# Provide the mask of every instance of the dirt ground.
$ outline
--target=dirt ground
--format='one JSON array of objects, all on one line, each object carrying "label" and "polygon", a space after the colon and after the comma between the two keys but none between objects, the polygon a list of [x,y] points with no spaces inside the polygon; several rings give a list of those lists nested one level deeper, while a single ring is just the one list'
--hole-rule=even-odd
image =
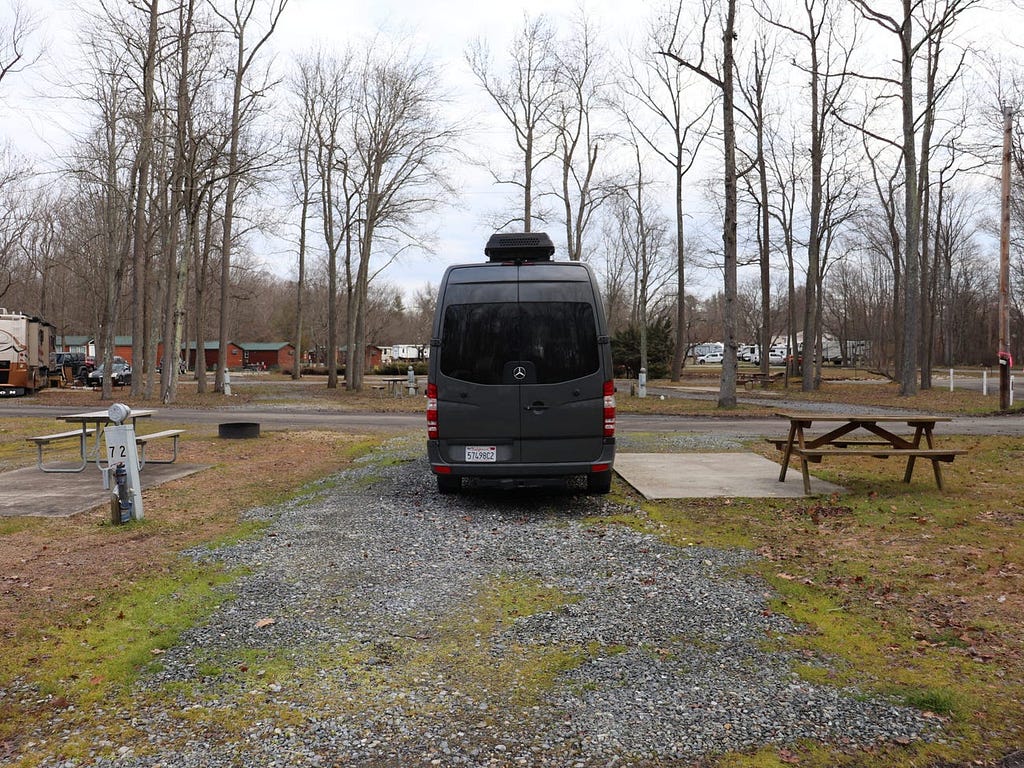
[{"label": "dirt ground", "polygon": [[[678,528],[681,542],[735,545],[728,537],[733,531],[773,564],[778,588],[807,589],[789,598],[795,605],[810,601],[821,590],[836,602],[820,615],[801,619],[823,625],[846,614],[835,607],[849,605],[885,624],[910,625],[915,632],[902,652],[908,676],[933,655],[947,654],[941,669],[959,667],[971,680],[962,720],[985,724],[978,732],[997,738],[999,749],[1021,748],[1021,627],[1024,623],[1021,583],[1019,472],[1021,454],[1017,441],[1009,438],[953,438],[971,453],[947,468],[948,495],[925,483],[908,495],[900,484],[875,483],[877,465],[855,462],[828,471],[853,491],[851,497],[768,509],[761,503],[727,502],[656,505],[651,512],[662,536]],[[25,647],[39,641],[41,628],[65,625],[120,586],[171,571],[186,547],[238,531],[242,511],[287,498],[304,485],[340,470],[382,437],[320,430],[264,431],[259,440],[219,440],[214,427],[189,426],[179,460],[211,468],[145,492],[147,521],[126,526],[111,526],[105,507],[63,519],[33,518],[0,519],[0,642]],[[295,383],[268,376],[237,381],[230,401],[217,394],[196,395],[194,382],[183,382],[178,406],[213,409],[248,403],[321,409],[423,412],[423,397],[390,397],[370,388],[364,394],[325,389],[322,379]],[[0,468],[34,465],[34,450],[24,439],[48,419],[12,419],[0,423]],[[109,405],[93,391],[51,391],[32,401],[92,411]],[[978,395],[949,397],[935,391],[913,405],[935,412],[974,412]],[[641,408],[623,396],[624,410],[700,408],[699,401],[650,401]],[[883,404],[879,386],[844,391],[837,400]],[[137,406],[162,407],[159,402],[131,399],[116,391],[115,399]],[[726,541],[703,540],[708,531],[720,531]],[[986,754],[979,765],[995,765],[999,754]]]},{"label": "dirt ground", "polygon": [[[0,638],[23,637],[37,626],[58,621],[90,603],[110,587],[167,569],[182,548],[235,531],[241,511],[283,498],[310,482],[340,470],[367,445],[381,437],[325,431],[264,431],[258,440],[218,440],[214,428],[203,429],[188,424],[188,438],[182,441],[179,462],[210,465],[208,469],[145,491],[146,522],[116,527],[110,524],[106,506],[66,518],[10,518],[0,521]],[[323,387],[299,385],[288,389],[288,399],[322,403],[333,398],[338,408],[362,408],[379,404],[382,409],[421,407],[420,402],[394,402],[372,395],[325,394]],[[5,419],[0,433],[8,448],[2,464],[10,467],[34,464],[34,448],[23,440],[37,428],[26,420]],[[30,400],[38,404],[67,405],[89,410],[104,408],[112,401],[100,400],[97,391],[50,391]],[[224,403],[222,395],[192,396],[177,404],[215,408]],[[239,387],[231,403],[257,402],[268,397],[254,388]],[[116,391],[114,399],[137,406],[161,404],[133,400]]]}]

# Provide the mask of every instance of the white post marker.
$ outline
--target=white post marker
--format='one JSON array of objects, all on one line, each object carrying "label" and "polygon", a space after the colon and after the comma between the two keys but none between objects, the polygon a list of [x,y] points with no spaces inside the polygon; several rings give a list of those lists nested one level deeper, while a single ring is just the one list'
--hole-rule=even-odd
[{"label": "white post marker", "polygon": [[414,369],[412,365],[409,365],[407,371],[407,390],[409,395],[416,395],[416,379]]},{"label": "white post marker", "polygon": [[647,372],[646,368],[641,368],[638,377],[638,398],[646,398],[646,392]]},{"label": "white post marker", "polygon": [[114,425],[104,428],[104,437],[106,445],[106,458],[108,467],[115,467],[122,462],[126,467],[128,489],[132,499],[132,517],[137,520],[144,520],[144,515],[137,449],[134,425],[121,423],[130,416],[130,409],[121,403],[113,403],[107,412]]},{"label": "white post marker", "polygon": [[223,394],[227,396],[231,396],[230,370],[225,370],[224,375],[224,379]]}]

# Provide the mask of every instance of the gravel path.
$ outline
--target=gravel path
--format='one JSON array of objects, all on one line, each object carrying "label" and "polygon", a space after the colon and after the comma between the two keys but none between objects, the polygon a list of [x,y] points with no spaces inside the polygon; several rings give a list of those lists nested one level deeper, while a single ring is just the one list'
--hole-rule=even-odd
[{"label": "gravel path", "polygon": [[[607,499],[557,491],[507,493],[476,490],[452,497],[437,495],[418,441],[395,440],[303,501],[252,512],[272,524],[258,539],[192,556],[247,568],[250,574],[232,586],[233,599],[161,657],[162,670],[142,682],[131,722],[149,736],[148,749],[104,745],[106,757],[59,765],[140,766],[529,766],[689,765],[703,756],[808,738],[853,749],[943,736],[921,713],[849,691],[809,684],[790,671],[796,658],[780,651],[774,639],[800,630],[767,609],[767,587],[737,573],[752,554],[698,547],[676,548],[620,526],[589,526],[584,519],[610,505]],[[548,602],[499,621],[489,618],[499,589]]]}]

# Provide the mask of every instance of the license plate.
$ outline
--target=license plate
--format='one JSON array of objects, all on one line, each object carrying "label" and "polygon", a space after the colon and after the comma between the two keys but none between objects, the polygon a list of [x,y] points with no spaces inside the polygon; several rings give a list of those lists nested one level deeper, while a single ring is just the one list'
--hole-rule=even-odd
[{"label": "license plate", "polygon": [[465,453],[465,462],[488,463],[492,463],[496,462],[496,446],[466,446]]}]

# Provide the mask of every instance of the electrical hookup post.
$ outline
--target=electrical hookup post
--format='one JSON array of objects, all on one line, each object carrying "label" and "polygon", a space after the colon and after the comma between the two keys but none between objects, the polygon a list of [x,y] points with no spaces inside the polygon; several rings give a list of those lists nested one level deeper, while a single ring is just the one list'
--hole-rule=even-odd
[{"label": "electrical hookup post", "polygon": [[[112,504],[112,523],[126,522],[131,519],[142,520],[144,515],[135,431],[133,425],[123,423],[130,415],[130,409],[123,404],[115,403],[108,410],[108,415],[113,424],[103,429],[106,448],[107,471],[113,471],[115,482]],[[116,513],[113,507],[115,498],[118,506]]]},{"label": "electrical hookup post", "polygon": [[1000,409],[1004,411],[1008,410],[1013,404],[1013,395],[1012,388],[1013,384],[1012,375],[1013,357],[1008,351],[1001,351],[998,353],[999,363],[1000,401]]}]

